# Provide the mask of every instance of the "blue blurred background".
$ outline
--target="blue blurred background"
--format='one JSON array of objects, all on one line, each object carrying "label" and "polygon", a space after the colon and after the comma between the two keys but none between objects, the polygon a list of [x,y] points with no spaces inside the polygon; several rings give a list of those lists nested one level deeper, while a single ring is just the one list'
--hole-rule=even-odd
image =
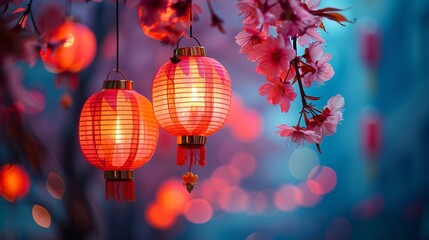
[{"label": "blue blurred background", "polygon": [[[322,6],[331,6],[348,10],[343,13],[355,22],[344,27],[332,22],[325,22],[328,33],[321,34],[327,41],[326,52],[331,53],[335,76],[325,86],[309,89],[309,95],[322,97],[318,104],[321,109],[329,97],[339,93],[346,98],[344,118],[335,135],[324,139],[320,155],[312,144],[297,148],[287,144],[275,133],[277,124],[293,124],[297,120],[300,108],[299,101],[295,101],[288,114],[280,113],[278,106],[269,105],[256,91],[266,80],[255,72],[255,65],[241,55],[233,37],[243,28],[235,6],[237,1],[218,0],[213,2],[216,12],[224,19],[225,35],[209,27],[209,15],[205,2],[197,1],[203,9],[200,20],[194,24],[194,33],[206,49],[207,55],[216,59],[226,67],[233,81],[234,101],[230,120],[223,129],[209,138],[207,146],[207,167],[196,169],[200,182],[191,195],[182,187],[180,177],[187,169],[175,166],[176,144],[174,138],[161,130],[157,151],[150,162],[136,171],[136,201],[132,203],[106,202],[104,198],[104,180],[101,172],[88,164],[81,154],[77,140],[77,126],[79,113],[84,102],[92,93],[99,91],[108,72],[115,67],[114,44],[114,3],[73,3],[71,13],[92,29],[97,36],[98,50],[96,60],[81,73],[79,89],[71,93],[74,101],[72,108],[65,109],[60,106],[60,99],[67,89],[55,86],[54,75],[46,71],[40,60],[31,68],[25,64],[15,66],[21,75],[17,77],[16,88],[38,97],[35,106],[28,106],[35,111],[26,114],[26,120],[46,147],[49,153],[44,166],[46,175],[42,176],[30,172],[31,186],[28,196],[12,203],[0,197],[0,239],[194,239],[243,239],[250,240],[303,239],[429,239],[429,183],[427,179],[429,147],[429,107],[427,100],[429,85],[427,78],[429,51],[426,45],[429,40],[429,0],[375,0],[323,1]],[[136,10],[120,6],[120,68],[135,82],[137,91],[151,99],[151,83],[156,70],[170,58],[173,49],[145,36],[138,25]],[[53,197],[48,176],[54,176],[61,189],[65,190],[64,195]],[[35,15],[52,1],[35,1],[33,8]],[[41,214],[34,214],[34,204],[47,210]],[[50,224],[44,227],[36,222],[49,220]],[[2,157],[1,164],[11,161]]]}]

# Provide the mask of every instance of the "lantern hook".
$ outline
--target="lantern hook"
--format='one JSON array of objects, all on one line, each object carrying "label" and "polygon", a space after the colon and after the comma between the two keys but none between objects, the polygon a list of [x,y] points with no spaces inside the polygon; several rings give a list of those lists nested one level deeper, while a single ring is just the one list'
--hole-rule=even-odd
[{"label": "lantern hook", "polygon": [[[179,38],[177,43],[176,48],[173,52],[174,52],[172,57],[170,59],[173,64],[176,64],[180,62],[182,60],[177,56],[178,48],[179,50],[179,45],[181,40],[187,36],[184,35]],[[201,44],[197,38],[191,35],[189,35],[189,38],[194,39],[198,44],[200,48],[201,46]]]},{"label": "lantern hook", "polygon": [[106,78],[106,80],[109,80],[110,75],[115,72],[116,73],[117,73],[121,74],[124,79],[124,80],[128,80],[128,79],[124,73],[120,70],[116,68],[112,70],[108,73],[108,74]]},{"label": "lantern hook", "polygon": [[[176,47],[177,50],[179,47],[180,42],[184,37],[185,39],[186,35],[182,35],[184,36],[181,36],[178,40]],[[198,44],[201,48],[201,44],[197,38],[191,35],[188,37],[191,38],[195,40]]]}]

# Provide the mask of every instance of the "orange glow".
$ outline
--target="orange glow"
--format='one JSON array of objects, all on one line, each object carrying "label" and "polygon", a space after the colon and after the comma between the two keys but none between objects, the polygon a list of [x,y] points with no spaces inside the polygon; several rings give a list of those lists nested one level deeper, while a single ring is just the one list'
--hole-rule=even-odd
[{"label": "orange glow", "polygon": [[291,185],[283,185],[279,190],[275,192],[274,197],[274,203],[277,208],[284,211],[291,211],[297,208],[298,204],[298,198],[302,198],[302,194],[298,188],[298,187]]},{"label": "orange glow", "polygon": [[148,15],[154,14],[153,11],[146,9],[145,6],[140,5],[138,8],[138,15],[140,26],[142,30],[147,36],[157,40],[164,40],[168,38],[170,34],[168,30],[172,28],[173,25],[182,25],[181,32],[176,33],[176,35],[181,36],[186,29],[186,25],[189,20],[189,10],[180,18],[175,15],[175,10],[171,8],[172,0],[168,0],[168,5],[167,9],[163,12],[158,12],[159,16],[156,21],[155,21],[149,25],[145,23],[141,19],[146,17]]},{"label": "orange glow", "polygon": [[309,178],[307,181],[308,187],[311,192],[318,195],[322,195],[326,194],[330,192],[335,188],[337,181],[337,176],[334,170],[331,168],[324,166],[322,167],[318,166],[314,168],[310,171]]},{"label": "orange glow", "polygon": [[24,168],[17,165],[6,164],[0,168],[0,195],[8,201],[13,203],[17,199],[24,198],[28,194],[30,187],[30,178],[28,174]]},{"label": "orange glow", "polygon": [[167,210],[166,210],[164,206],[158,203],[150,203],[146,208],[145,213],[145,217],[148,223],[149,224],[153,227],[159,229],[167,229],[171,227],[176,223],[177,219],[176,215]]},{"label": "orange glow", "polygon": [[[243,142],[250,142],[254,141],[261,136],[263,129],[263,120],[260,113],[255,109],[250,108],[246,108],[243,104],[241,99],[235,92],[232,101],[231,112],[230,116],[228,120],[228,125],[231,127],[232,133],[237,140]],[[243,124],[244,121],[247,124]]]},{"label": "orange glow", "polygon": [[188,194],[182,190],[182,181],[175,179],[169,179],[164,182],[159,188],[157,195],[157,199],[159,203],[163,206],[165,210],[173,214],[181,214],[186,203],[190,198]]},{"label": "orange glow", "polygon": [[45,42],[54,46],[52,47],[48,47],[44,50],[40,51],[41,58],[47,70],[53,73],[72,72],[77,72],[82,70],[90,64],[94,58],[96,50],[96,40],[94,35],[91,30],[82,24],[67,19],[62,25],[42,35]]},{"label": "orange glow", "polygon": [[53,198],[58,199],[62,199],[63,195],[64,197],[65,189],[65,184],[62,178],[57,174],[53,172],[50,172],[47,177],[46,183],[46,187],[48,192]]},{"label": "orange glow", "polygon": [[[244,114],[239,117],[240,121],[235,123],[232,128],[234,136],[236,139],[242,142],[252,142],[261,136],[262,132],[263,121],[261,116],[259,112],[257,110],[253,109],[247,109]],[[244,121],[247,124],[243,124]]]},{"label": "orange glow", "polygon": [[240,173],[241,177],[245,178],[251,176],[255,172],[257,164],[255,157],[249,152],[245,152],[243,151],[237,153],[232,157],[231,162],[230,161],[232,167],[233,165]]},{"label": "orange glow", "polygon": [[200,224],[208,222],[212,217],[213,215],[213,210],[211,206],[206,200],[202,199],[193,199],[186,204],[184,211],[184,215],[187,220],[193,223]]},{"label": "orange glow", "polygon": [[158,136],[158,126],[154,117],[151,104],[145,97],[132,90],[105,89],[101,92],[93,94],[86,102],[82,109],[79,124],[79,139],[82,152],[89,163],[103,170],[131,170],[139,167],[147,163],[153,154],[157,144]]},{"label": "orange glow", "polygon": [[152,91],[153,101],[153,106],[156,118],[162,128],[171,134],[178,136],[194,135],[198,136],[208,136],[219,130],[224,124],[228,116],[231,102],[231,81],[227,72],[223,66],[218,62],[211,58],[203,56],[182,56],[180,63],[174,64],[169,61],[160,68],[154,78]]},{"label": "orange glow", "polygon": [[49,228],[51,224],[51,217],[49,212],[43,207],[39,205],[34,205],[32,209],[32,215],[35,222],[41,227],[45,228]]}]

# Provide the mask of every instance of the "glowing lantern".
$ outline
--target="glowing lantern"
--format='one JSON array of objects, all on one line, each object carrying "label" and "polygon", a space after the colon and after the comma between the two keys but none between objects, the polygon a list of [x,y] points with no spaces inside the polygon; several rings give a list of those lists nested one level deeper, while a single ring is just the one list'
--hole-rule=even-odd
[{"label": "glowing lantern", "polygon": [[205,149],[206,137],[218,131],[224,124],[228,116],[231,102],[231,81],[227,72],[223,66],[215,60],[205,56],[205,51],[203,47],[189,47],[175,49],[174,57],[160,68],[154,77],[152,93],[153,99],[153,105],[155,116],[161,127],[171,134],[177,136],[177,165],[185,165],[188,161],[189,167],[189,171],[182,178],[187,189],[190,193],[197,181],[197,175],[192,174],[191,168],[198,160],[199,165],[204,166],[206,162],[205,153]]},{"label": "glowing lantern", "polygon": [[[162,40],[166,42],[176,42],[178,37],[182,35],[185,31],[189,24],[189,9],[181,17],[177,16],[176,11],[171,7],[173,0],[168,0],[167,7],[164,12],[159,9],[150,9],[150,6],[146,6],[145,4],[141,4],[138,8],[138,15],[140,26],[142,30],[147,36],[156,40]],[[158,17],[154,17],[154,14],[158,14]]]},{"label": "glowing lantern", "polygon": [[47,70],[53,73],[64,73],[62,72],[74,73],[82,70],[90,64],[94,58],[96,50],[96,39],[91,30],[82,24],[71,20],[67,20],[58,27],[46,33],[42,36],[47,45],[46,49],[42,49],[40,52],[41,58]]},{"label": "glowing lantern", "polygon": [[24,198],[28,194],[30,187],[30,178],[28,174],[24,168],[19,166],[15,165],[6,164],[0,168],[0,195],[10,202],[14,202],[16,198],[17,199]]},{"label": "glowing lantern", "polygon": [[143,96],[133,90],[133,82],[128,80],[105,80],[102,91],[94,94],[88,99],[84,105],[80,116],[79,125],[79,140],[82,152],[89,163],[98,168],[103,169],[106,186],[106,201],[111,197],[117,201],[121,201],[121,195],[125,201],[134,200],[134,184],[133,182],[134,174],[133,170],[147,163],[153,154],[157,144],[158,138],[158,125],[154,116],[151,103]]}]

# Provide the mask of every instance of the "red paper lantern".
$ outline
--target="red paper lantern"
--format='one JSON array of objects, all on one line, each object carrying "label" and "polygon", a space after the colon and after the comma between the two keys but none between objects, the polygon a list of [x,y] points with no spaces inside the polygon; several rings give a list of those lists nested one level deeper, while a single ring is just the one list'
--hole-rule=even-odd
[{"label": "red paper lantern", "polygon": [[133,170],[147,163],[153,154],[157,144],[158,138],[158,125],[154,116],[151,103],[143,96],[133,90],[133,82],[126,80],[105,80],[102,91],[94,94],[88,99],[84,105],[80,116],[79,125],[79,140],[82,152],[89,163],[98,168],[103,169],[106,186],[106,197],[107,201],[111,197],[117,201],[121,200],[121,194],[124,201],[134,200],[134,184],[133,182],[134,174]]},{"label": "red paper lantern", "polygon": [[40,51],[41,58],[47,70],[53,73],[61,73],[65,72],[74,73],[82,70],[90,64],[94,58],[96,51],[96,39],[92,31],[83,24],[71,20],[67,20],[58,27],[51,30],[42,36],[44,41],[48,44],[46,48]]},{"label": "red paper lantern", "polygon": [[10,202],[14,202],[16,198],[17,199],[23,198],[28,194],[30,187],[30,178],[28,174],[24,168],[17,165],[6,164],[0,168],[0,195],[4,198]]},{"label": "red paper lantern", "polygon": [[205,149],[206,137],[218,131],[224,124],[228,116],[231,102],[231,80],[226,70],[220,63],[213,59],[205,56],[205,51],[203,47],[189,47],[187,48],[180,48],[175,50],[175,56],[161,67],[156,74],[153,83],[153,105],[155,116],[160,126],[168,132],[176,136],[178,145],[177,150],[177,164],[182,165],[189,164],[189,172],[183,176],[184,184],[190,192],[196,183],[198,176],[191,173],[191,166],[198,162],[200,166],[205,166]]}]

